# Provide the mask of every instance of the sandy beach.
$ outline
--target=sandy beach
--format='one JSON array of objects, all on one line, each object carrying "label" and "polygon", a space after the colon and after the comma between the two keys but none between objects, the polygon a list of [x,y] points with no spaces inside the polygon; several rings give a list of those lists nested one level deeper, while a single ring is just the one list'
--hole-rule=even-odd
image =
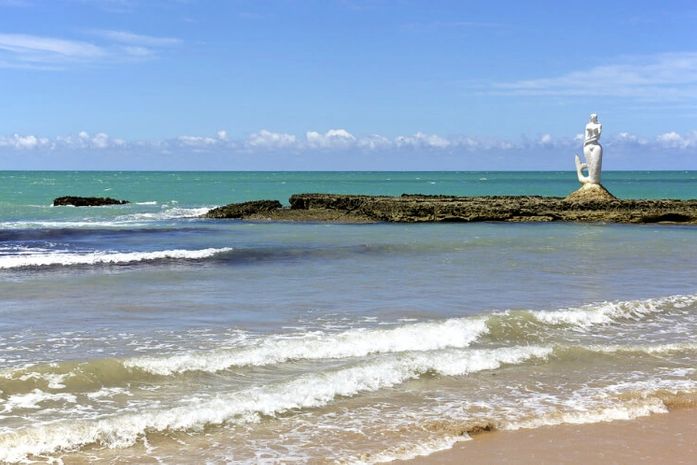
[{"label": "sandy beach", "polygon": [[477,435],[472,440],[459,443],[451,449],[411,460],[392,462],[401,465],[439,465],[464,463],[482,465],[490,464],[503,465],[508,464],[525,465],[566,464],[570,465],[591,464],[617,465],[632,464],[694,464],[697,459],[697,408],[674,410],[667,414],[660,414],[629,421],[619,421],[591,424],[555,426],[513,431],[502,431]]}]

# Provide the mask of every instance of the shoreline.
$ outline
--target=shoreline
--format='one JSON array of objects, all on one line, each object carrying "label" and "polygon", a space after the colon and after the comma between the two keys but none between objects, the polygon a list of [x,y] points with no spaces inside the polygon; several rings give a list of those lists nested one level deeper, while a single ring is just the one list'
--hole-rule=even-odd
[{"label": "shoreline", "polygon": [[452,448],[407,460],[397,460],[390,463],[397,465],[451,465],[465,463],[481,465],[555,465],[618,464],[692,464],[697,454],[697,407],[676,408],[664,414],[655,414],[628,420],[581,424],[567,424],[509,431],[494,431],[474,435],[471,440],[458,441]]}]

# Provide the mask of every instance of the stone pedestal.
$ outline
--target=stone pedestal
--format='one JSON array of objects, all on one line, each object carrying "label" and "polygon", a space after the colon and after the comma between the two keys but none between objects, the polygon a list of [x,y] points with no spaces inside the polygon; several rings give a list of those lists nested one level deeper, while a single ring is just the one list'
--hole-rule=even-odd
[{"label": "stone pedestal", "polygon": [[582,185],[579,189],[568,195],[564,200],[568,202],[580,203],[593,202],[608,202],[619,200],[600,184],[588,183]]}]

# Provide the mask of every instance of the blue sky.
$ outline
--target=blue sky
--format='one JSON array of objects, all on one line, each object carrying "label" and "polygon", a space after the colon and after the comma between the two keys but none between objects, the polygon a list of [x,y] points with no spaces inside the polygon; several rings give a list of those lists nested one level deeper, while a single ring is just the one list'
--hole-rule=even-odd
[{"label": "blue sky", "polygon": [[0,169],[573,169],[573,154],[581,149],[578,138],[590,112],[598,112],[603,125],[606,169],[697,169],[697,2],[692,1],[643,1],[561,2],[557,1],[261,0],[0,0]]}]

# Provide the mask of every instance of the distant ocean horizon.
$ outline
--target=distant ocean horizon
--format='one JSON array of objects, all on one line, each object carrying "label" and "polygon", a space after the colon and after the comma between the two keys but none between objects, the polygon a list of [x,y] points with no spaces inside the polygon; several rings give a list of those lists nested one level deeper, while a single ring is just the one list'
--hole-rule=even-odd
[{"label": "distant ocean horizon", "polygon": [[[431,453],[468,439],[468,430],[490,427],[503,430],[637,418],[696,403],[697,393],[697,227],[686,225],[634,225],[553,223],[343,224],[203,220],[199,215],[218,205],[257,199],[287,200],[292,193],[315,192],[390,195],[409,193],[460,195],[566,195],[579,187],[574,172],[240,172],[0,171],[0,462],[140,464],[145,463],[325,464],[366,465]],[[604,171],[603,184],[619,198],[697,198],[697,171]],[[109,196],[133,203],[101,207],[52,207],[53,198],[66,195]]]}]

